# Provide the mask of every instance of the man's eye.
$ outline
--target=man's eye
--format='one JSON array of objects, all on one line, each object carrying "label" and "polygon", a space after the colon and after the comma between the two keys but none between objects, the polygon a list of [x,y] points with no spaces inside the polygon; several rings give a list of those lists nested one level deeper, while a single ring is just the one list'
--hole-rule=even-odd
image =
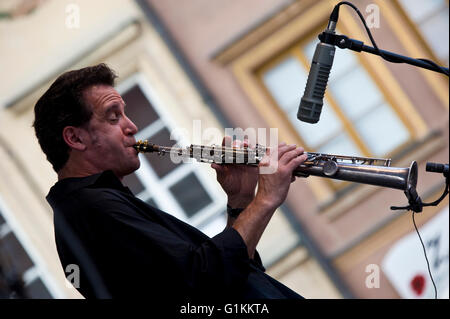
[{"label": "man's eye", "polygon": [[111,115],[110,120],[112,122],[117,122],[120,118],[120,114],[116,114],[112,116]]}]

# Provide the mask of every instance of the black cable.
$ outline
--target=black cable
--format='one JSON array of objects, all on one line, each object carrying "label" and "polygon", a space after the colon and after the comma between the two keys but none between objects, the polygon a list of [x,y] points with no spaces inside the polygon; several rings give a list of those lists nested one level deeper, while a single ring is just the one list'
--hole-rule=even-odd
[{"label": "black cable", "polygon": [[440,198],[430,203],[424,203],[421,205],[426,206],[437,206],[446,196],[449,192],[449,185],[450,185],[448,180],[447,178],[445,189],[443,193],[440,197]]},{"label": "black cable", "polygon": [[435,68],[437,71],[446,75],[449,76],[449,71],[444,69],[444,68],[440,66],[434,62],[430,60],[422,58],[417,59],[427,63]]},{"label": "black cable", "polygon": [[446,181],[446,185],[443,193],[438,199],[430,203],[425,203],[421,202],[420,198],[416,192],[415,193],[416,197],[411,201],[410,200],[410,204],[411,205],[398,207],[399,206],[391,206],[392,211],[393,210],[404,210],[402,209],[411,210],[417,212],[421,212],[423,207],[428,206],[436,206],[449,194],[449,190],[450,186],[448,179]]},{"label": "black cable", "polygon": [[428,260],[426,251],[425,246],[423,242],[417,227],[415,221],[414,215],[416,214],[413,210],[412,213],[412,218],[414,226],[420,240],[421,244],[423,248],[424,253],[427,264],[429,275],[431,279],[434,289],[435,295],[435,299],[437,299],[437,289],[432,275],[429,263],[429,260]]},{"label": "black cable", "polygon": [[[379,49],[368,27],[362,14],[356,6],[355,7],[352,3],[345,1],[341,1],[343,2],[338,3],[333,11],[333,14],[336,15],[338,14],[339,6],[343,4],[347,5],[354,9],[360,18],[363,24],[372,44],[375,49],[380,56],[387,61],[393,63],[404,63],[404,61],[399,60],[392,57],[392,58],[385,55]],[[434,68],[437,72],[442,73],[448,76],[449,76],[449,71],[433,62],[433,61],[421,58],[420,59],[416,59],[427,63]]]}]

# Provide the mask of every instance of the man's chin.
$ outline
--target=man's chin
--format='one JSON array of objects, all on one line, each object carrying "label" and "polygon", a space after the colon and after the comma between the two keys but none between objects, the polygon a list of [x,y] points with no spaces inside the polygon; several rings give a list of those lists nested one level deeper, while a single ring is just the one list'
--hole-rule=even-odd
[{"label": "man's chin", "polygon": [[137,160],[132,167],[131,165],[129,171],[126,175],[130,174],[134,172],[140,168],[140,164],[141,164],[138,158]]},{"label": "man's chin", "polygon": [[140,161],[137,161],[134,165],[130,165],[130,166],[126,168],[116,172],[114,172],[116,176],[117,176],[121,179],[125,176],[126,176],[133,173],[134,172],[139,169],[140,165]]}]

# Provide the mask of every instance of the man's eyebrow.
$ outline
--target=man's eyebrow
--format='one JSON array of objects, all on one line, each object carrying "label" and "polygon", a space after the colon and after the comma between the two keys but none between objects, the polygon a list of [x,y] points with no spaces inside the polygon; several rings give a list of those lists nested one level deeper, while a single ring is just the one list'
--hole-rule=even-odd
[{"label": "man's eyebrow", "polygon": [[111,112],[112,111],[119,109],[120,109],[120,104],[118,103],[114,103],[110,105],[106,108],[105,112],[106,114]]}]

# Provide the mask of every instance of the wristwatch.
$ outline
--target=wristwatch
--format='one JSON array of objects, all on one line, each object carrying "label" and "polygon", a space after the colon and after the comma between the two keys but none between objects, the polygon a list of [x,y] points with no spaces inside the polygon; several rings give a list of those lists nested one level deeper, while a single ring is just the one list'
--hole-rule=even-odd
[{"label": "wristwatch", "polygon": [[237,218],[240,214],[245,208],[232,208],[231,206],[227,205],[227,213],[230,217],[235,218]]}]

